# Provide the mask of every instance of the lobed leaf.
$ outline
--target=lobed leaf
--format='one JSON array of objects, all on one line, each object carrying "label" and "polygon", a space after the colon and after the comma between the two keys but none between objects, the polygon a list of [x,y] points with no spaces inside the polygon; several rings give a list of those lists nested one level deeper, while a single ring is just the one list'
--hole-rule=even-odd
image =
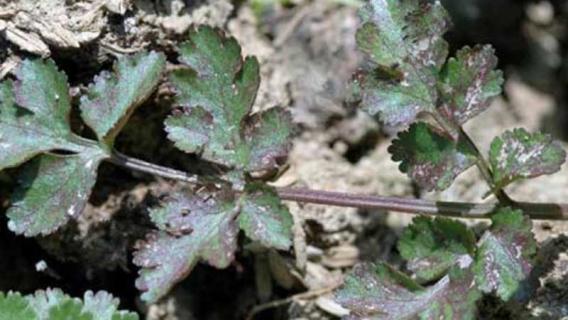
[{"label": "lobed leaf", "polygon": [[524,178],[531,178],[546,174],[551,174],[557,172],[565,161],[566,153],[560,145],[552,139],[550,135],[539,133],[532,134],[523,129],[518,128],[511,131],[507,131],[501,136],[494,139],[491,145],[489,157],[490,163],[493,170],[495,184],[501,188],[516,180]]},{"label": "lobed leaf", "polygon": [[401,132],[389,148],[393,161],[400,161],[399,169],[403,172],[408,174],[418,185],[428,191],[435,190],[443,190],[449,187],[455,178],[461,173],[473,165],[476,160],[475,151],[470,148],[468,144],[460,139],[456,142],[436,132],[426,123],[420,122],[412,125],[407,131]]},{"label": "lobed leaf", "polygon": [[479,247],[474,266],[475,277],[479,288],[486,293],[494,292],[505,301],[509,300],[519,289],[522,281],[527,279],[533,267],[536,251],[536,242],[531,231],[532,223],[530,219],[522,214],[521,210],[514,210],[506,208],[498,211],[492,218],[492,226],[482,237],[479,242]]},{"label": "lobed leaf", "polygon": [[185,196],[177,195],[165,207],[151,211],[152,219],[162,231],[158,231],[149,235],[144,243],[139,245],[134,257],[134,263],[142,268],[140,275],[136,282],[136,287],[143,291],[142,299],[148,302],[154,302],[168,292],[175,284],[186,276],[201,259],[218,268],[225,268],[232,262],[237,245],[238,226],[235,220],[238,213],[236,205],[232,199],[223,199],[219,197],[204,198],[190,195]]},{"label": "lobed leaf", "polygon": [[243,199],[241,213],[238,219],[240,228],[251,239],[259,242],[266,247],[286,250],[291,247],[292,231],[293,220],[291,215],[287,208],[283,205],[275,191],[265,186],[257,184],[247,186],[246,193]]},{"label": "lobed leaf", "polygon": [[[38,154],[55,149],[62,149],[73,151],[78,149],[71,140],[71,132],[68,122],[70,108],[65,75],[58,71],[51,60],[25,60],[18,69],[17,74],[18,80],[14,83],[8,79],[0,84],[0,170],[17,166]],[[62,85],[59,81],[63,81]]]},{"label": "lobed leaf", "polygon": [[82,117],[87,125],[93,129],[100,141],[106,140],[107,144],[112,145],[114,138],[136,108],[150,96],[156,88],[158,84],[165,66],[166,60],[163,54],[154,52],[144,53],[131,56],[123,56],[116,61],[113,73],[105,71],[96,77],[94,83],[89,87],[86,95],[81,98],[81,108]]},{"label": "lobed leaf", "polygon": [[165,121],[169,139],[173,141],[176,147],[188,153],[199,153],[202,158],[242,172],[251,172],[275,168],[288,153],[293,128],[289,114],[281,110],[273,109],[254,115],[250,115],[260,82],[258,61],[254,58],[249,57],[243,60],[240,47],[235,39],[225,37],[221,32],[209,27],[201,27],[190,33],[189,40],[180,46],[180,61],[192,69],[175,70],[170,77],[178,92],[177,103],[184,108],[181,113],[175,113]]},{"label": "lobed leaf", "polygon": [[460,125],[468,121],[487,109],[491,98],[500,95],[502,91],[501,87],[504,81],[502,72],[498,70],[494,70],[497,65],[497,58],[492,47],[488,45],[483,46],[466,47],[458,51],[456,58],[450,58],[440,76],[440,81],[442,105],[439,107],[439,111],[447,118],[457,124]]},{"label": "lobed leaf", "polygon": [[137,320],[138,316],[134,313],[125,311],[119,311],[118,308],[119,301],[106,292],[102,291],[95,294],[90,291],[85,293],[83,301],[79,299],[70,297],[58,289],[49,289],[45,291],[41,290],[32,295],[22,296],[18,293],[14,293],[10,292],[6,294],[0,292],[0,319],[13,320],[25,319],[26,320],[65,320],[69,319],[78,320]]},{"label": "lobed leaf", "polygon": [[25,319],[34,320],[38,319],[37,315],[30,309],[29,304],[24,297],[23,297],[18,293],[9,292],[7,294],[0,292],[0,319],[8,319],[6,320],[15,319]]},{"label": "lobed leaf", "polygon": [[442,37],[450,25],[448,14],[438,1],[433,2],[424,0],[371,0],[359,12],[364,23],[357,33],[357,42],[360,49],[367,54],[375,65],[375,70],[361,74],[356,83],[362,99],[362,107],[373,116],[377,116],[387,127],[397,127],[406,126],[413,122],[419,113],[435,111],[438,95],[436,89],[437,75],[447,57],[448,45]]},{"label": "lobed leaf", "polygon": [[237,245],[239,227],[252,239],[268,247],[287,250],[291,245],[291,233],[292,219],[290,213],[281,203],[275,192],[265,186],[252,184],[248,186],[244,193],[237,198],[230,191],[204,196],[177,194],[162,207],[151,211],[151,219],[160,230],[149,235],[145,242],[140,244],[134,258],[134,263],[142,268],[136,284],[139,289],[143,291],[142,299],[149,302],[154,302],[164,295],[178,282],[190,273],[194,266],[201,260],[217,268],[225,268],[232,262]]},{"label": "lobed leaf", "polygon": [[[24,60],[17,69],[15,83],[8,80],[0,83],[0,170],[17,166],[37,156],[21,173],[21,184],[12,197],[13,206],[8,210],[9,227],[12,231],[26,236],[45,235],[54,231],[83,210],[96,179],[96,174],[99,162],[108,157],[114,138],[136,106],[148,97],[156,87],[165,64],[164,55],[152,52],[119,59],[115,67],[116,74],[102,73],[89,89],[88,97],[83,97],[81,106],[83,119],[98,134],[99,144],[83,139],[72,132],[69,120],[71,109],[67,76],[59,71],[52,60]],[[53,151],[63,151],[72,155],[62,156],[44,154]]]},{"label": "lobed leaf", "polygon": [[99,163],[106,155],[97,149],[76,155],[65,156],[45,155],[39,156],[26,165],[20,175],[20,184],[12,196],[12,205],[6,213],[10,220],[8,224],[11,231],[28,236],[45,235],[54,231],[66,223],[70,218],[75,217],[83,211],[96,180],[97,170]]},{"label": "lobed leaf", "polygon": [[424,288],[405,275],[384,264],[375,265],[371,264],[357,265],[347,277],[343,286],[336,294],[336,299],[338,303],[350,310],[350,315],[345,318],[352,320],[362,319],[368,320],[411,319],[417,318],[424,319],[475,319],[476,311],[476,301],[482,296],[475,286],[473,276],[469,269],[461,269],[455,266],[449,274],[430,287]]},{"label": "lobed leaf", "polygon": [[421,216],[414,219],[411,225],[406,228],[398,242],[398,249],[401,255],[407,262],[407,267],[414,275],[416,280],[421,283],[428,282],[439,279],[453,266],[459,261],[471,260],[475,253],[476,247],[476,238],[474,233],[464,224],[458,221],[445,218],[440,218],[432,219],[428,217]]}]

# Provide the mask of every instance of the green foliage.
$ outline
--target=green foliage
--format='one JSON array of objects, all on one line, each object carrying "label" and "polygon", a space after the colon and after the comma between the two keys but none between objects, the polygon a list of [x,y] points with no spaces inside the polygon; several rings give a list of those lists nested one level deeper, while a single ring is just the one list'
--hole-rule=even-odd
[{"label": "green foliage", "polygon": [[399,167],[402,172],[406,173],[419,185],[426,190],[443,190],[449,187],[456,177],[461,173],[473,165],[477,160],[475,152],[467,143],[461,140],[455,141],[433,130],[431,126],[423,122],[413,124],[407,131],[401,132],[389,148],[389,151],[392,155],[392,160],[401,162]]},{"label": "green foliage", "polygon": [[472,274],[466,269],[454,267],[450,273],[430,287],[423,287],[410,278],[387,265],[362,264],[357,266],[347,278],[341,290],[337,292],[336,299],[340,304],[349,309],[351,313],[348,319],[412,319],[416,318],[437,320],[438,319],[475,319],[476,311],[476,302],[481,296],[480,292],[472,285],[474,281]]},{"label": "green foliage", "polygon": [[551,174],[557,172],[565,161],[566,153],[558,143],[554,141],[550,135],[539,133],[532,134],[523,129],[514,129],[516,130],[506,132],[500,137],[495,138],[491,144],[490,155],[489,159],[494,173],[495,184],[499,187],[503,187],[516,180],[524,178],[531,178],[546,174]]},{"label": "green foliage", "polygon": [[491,46],[485,45],[486,46],[466,47],[457,52],[456,58],[450,58],[440,76],[439,84],[442,103],[438,109],[440,113],[455,123],[462,124],[473,118],[488,108],[490,99],[500,94],[502,90],[503,78],[502,72],[495,69],[497,65],[497,59]]},{"label": "green foliage", "polygon": [[[488,108],[491,98],[500,94],[503,81],[502,72],[495,70],[498,61],[491,46],[465,47],[447,61],[447,45],[441,37],[449,24],[448,16],[438,1],[416,0],[370,0],[361,11],[363,23],[357,34],[358,46],[369,57],[372,67],[357,75],[354,85],[355,96],[360,98],[363,109],[376,116],[388,127],[410,127],[398,135],[389,148],[393,161],[400,161],[400,169],[426,191],[447,189],[458,175],[474,164],[478,165],[491,188],[496,193],[512,181],[557,172],[567,155],[549,135],[531,134],[522,129],[507,132],[492,142],[488,163],[460,126]],[[338,293],[338,301],[352,312],[349,319],[397,319],[406,318],[437,319],[475,319],[476,300],[484,293],[494,293],[505,301],[525,294],[525,283],[534,266],[536,243],[531,232],[532,222],[520,211],[502,207],[493,213],[491,226],[478,240],[472,231],[462,223],[447,219],[419,217],[405,230],[398,244],[399,253],[406,261],[411,277],[396,272],[384,265],[374,266],[367,265],[356,268]],[[420,117],[427,114],[437,123],[417,121]],[[430,287],[420,287],[424,283],[436,283]]]},{"label": "green foliage", "polygon": [[[533,267],[536,250],[536,243],[532,235],[530,219],[524,217],[520,211],[507,208],[502,208],[493,215],[491,228],[477,241],[473,232],[462,223],[442,218],[433,219],[424,217],[415,218],[412,224],[405,230],[398,244],[401,255],[408,262],[407,267],[412,273],[412,279],[383,264],[376,266],[363,265],[355,268],[337,294],[337,301],[352,312],[350,319],[390,319],[413,318],[418,316],[422,319],[438,319],[442,316],[449,319],[475,319],[476,302],[481,296],[481,292],[495,292],[502,300],[507,301],[516,294],[522,294],[522,282],[527,280]],[[429,283],[437,281],[432,287],[423,288],[420,283]]]},{"label": "green foliage", "polygon": [[[71,101],[66,77],[51,60],[24,60],[17,69],[15,82],[8,80],[0,83],[0,170],[17,166],[35,157],[33,161],[24,168],[20,176],[21,184],[12,197],[13,206],[8,210],[9,228],[16,233],[31,236],[49,234],[63,225],[72,217],[76,217],[84,208],[96,179],[98,166],[102,160],[109,158],[113,140],[134,109],[155,90],[166,60],[160,53],[142,53],[132,57],[125,57],[118,60],[114,75],[103,73],[89,89],[88,98],[83,97],[81,105],[83,120],[94,129],[99,138],[99,143],[82,138],[72,132],[70,124]],[[73,155],[61,155],[58,151],[65,151]]]},{"label": "green foliage", "polygon": [[49,234],[63,225],[70,219],[78,216],[83,210],[87,202],[93,186],[96,180],[97,167],[105,155],[97,150],[86,152],[76,155],[66,156],[44,155],[35,158],[24,167],[20,175],[20,184],[11,197],[13,204],[6,214],[11,219],[8,226],[14,232],[28,236],[34,236],[40,234]]},{"label": "green foliage", "polygon": [[140,243],[133,262],[142,267],[139,278],[136,283],[138,288],[145,292],[141,297],[148,302],[154,302],[168,292],[174,284],[186,277],[200,259],[217,268],[226,268],[233,260],[237,245],[237,239],[239,228],[245,232],[247,236],[265,246],[285,250],[291,246],[291,234],[292,218],[275,193],[267,187],[259,185],[250,185],[243,194],[238,195],[228,190],[206,195],[177,194],[161,208],[152,210],[151,218],[160,230],[149,235],[144,243]]},{"label": "green foliage", "polygon": [[519,288],[521,282],[527,279],[533,267],[537,246],[531,230],[532,226],[531,220],[523,215],[520,210],[502,209],[493,216],[491,229],[486,232],[479,241],[479,247],[474,268],[475,276],[481,290],[485,292],[494,292],[505,301],[509,300]]},{"label": "green foliage", "polygon": [[[169,139],[175,142],[176,147],[186,152],[200,154],[203,159],[218,163],[236,171],[240,174],[273,169],[285,158],[290,147],[290,140],[293,130],[289,114],[280,109],[273,109],[255,114],[251,114],[251,109],[256,97],[260,82],[259,67],[257,58],[248,57],[243,60],[240,47],[234,38],[226,38],[221,31],[206,27],[201,27],[189,34],[189,41],[182,44],[179,50],[181,63],[192,69],[175,70],[169,79],[176,86],[178,94],[177,103],[183,108],[182,112],[173,114],[166,122]],[[239,181],[242,185],[242,177]]]},{"label": "green foliage", "polygon": [[428,282],[438,279],[443,275],[461,259],[465,256],[473,256],[475,251],[476,241],[475,235],[467,226],[460,222],[451,219],[441,218],[432,219],[424,217],[416,217],[413,222],[404,232],[398,243],[398,249],[402,257],[408,262],[407,267],[414,275],[416,280],[421,283]]},{"label": "green foliage", "polygon": [[65,294],[60,289],[49,289],[38,291],[32,295],[23,296],[18,293],[8,292],[7,294],[0,292],[0,319],[7,320],[102,320],[136,320],[140,318],[134,313],[118,310],[119,301],[106,292],[102,291],[95,294],[89,291],[85,293],[83,300],[71,297]]},{"label": "green foliage", "polygon": [[117,134],[122,128],[136,107],[146,100],[157,86],[166,62],[163,54],[154,52],[140,53],[126,59],[119,59],[114,66],[114,72],[103,72],[95,78],[95,82],[89,87],[86,95],[81,98],[81,107],[82,116],[86,124],[94,130],[98,137],[99,141],[103,141],[111,147]]},{"label": "green foliage", "polygon": [[371,114],[378,116],[385,125],[391,127],[406,126],[413,122],[418,114],[424,112],[435,112],[438,95],[436,90],[437,76],[443,65],[448,53],[448,45],[442,36],[450,25],[448,14],[438,1],[433,3],[416,0],[374,0],[369,2],[359,11],[364,25],[357,31],[357,42],[361,50],[368,55],[371,61],[375,64],[374,69],[362,74],[356,85],[362,87],[362,107]]}]

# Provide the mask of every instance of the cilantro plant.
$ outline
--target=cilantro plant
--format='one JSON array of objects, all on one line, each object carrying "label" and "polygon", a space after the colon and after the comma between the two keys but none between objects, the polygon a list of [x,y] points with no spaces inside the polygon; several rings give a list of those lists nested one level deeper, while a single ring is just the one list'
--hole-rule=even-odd
[{"label": "cilantro plant", "polygon": [[[0,83],[0,170],[19,167],[19,186],[13,193],[7,214],[9,230],[28,237],[51,234],[80,214],[88,201],[102,161],[185,183],[188,187],[165,198],[159,206],[150,209],[150,218],[156,227],[135,247],[134,262],[140,269],[136,285],[142,292],[142,300],[151,304],[163,297],[200,262],[225,269],[235,260],[241,230],[250,243],[277,250],[289,250],[292,245],[292,217],[282,200],[395,211],[420,214],[404,232],[397,246],[406,263],[406,273],[384,263],[357,265],[336,294],[337,302],[350,311],[349,319],[453,318],[474,319],[478,300],[485,294],[493,294],[505,301],[524,295],[524,286],[534,266],[537,246],[531,231],[531,219],[568,219],[567,205],[523,203],[512,200],[503,189],[514,181],[557,172],[567,156],[561,146],[548,135],[515,129],[495,138],[486,159],[461,126],[489,107],[491,98],[500,95],[503,77],[491,46],[466,47],[448,59],[448,45],[442,37],[452,22],[438,1],[414,0],[369,0],[361,10],[362,24],[356,36],[360,49],[369,57],[365,68],[355,75],[352,98],[387,127],[399,132],[389,149],[393,159],[423,190],[446,190],[463,171],[476,165],[497,201],[489,203],[440,202],[292,188],[273,188],[267,183],[284,165],[296,129],[288,112],[280,108],[252,112],[261,79],[257,58],[243,57],[238,42],[221,31],[210,27],[197,27],[178,48],[178,64],[166,71],[166,55],[150,51],[117,59],[112,71],[99,74],[80,99],[79,108],[82,121],[93,131],[94,140],[75,133],[70,124],[71,101],[66,77],[51,60],[23,60],[12,79]],[[153,94],[159,84],[167,82],[175,88],[175,107],[164,123],[168,139],[181,151],[192,154],[218,169],[218,175],[196,175],[132,158],[114,149],[114,142],[133,112]],[[55,289],[24,297],[16,293],[0,294],[0,318],[59,319],[59,312],[76,319],[132,319],[130,314],[116,312],[116,304],[107,293],[87,293],[83,303]],[[467,225],[450,217],[491,219],[491,226],[478,237]]]}]

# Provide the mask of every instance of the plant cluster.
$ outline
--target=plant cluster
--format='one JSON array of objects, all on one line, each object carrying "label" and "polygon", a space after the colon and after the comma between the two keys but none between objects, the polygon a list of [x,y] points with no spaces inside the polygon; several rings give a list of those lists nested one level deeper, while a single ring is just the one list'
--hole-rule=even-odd
[{"label": "plant cluster", "polygon": [[[156,229],[136,245],[133,262],[141,268],[136,284],[148,304],[161,299],[201,261],[218,268],[228,267],[236,255],[240,230],[254,245],[286,251],[292,246],[292,217],[281,201],[288,200],[361,207],[382,207],[417,213],[434,208],[430,213],[467,216],[475,208],[466,204],[444,205],[410,200],[344,195],[332,199],[329,193],[297,189],[273,189],[267,183],[285,163],[295,130],[290,114],[279,107],[257,112],[251,110],[260,84],[259,63],[254,57],[243,57],[237,41],[212,27],[197,27],[178,48],[179,64],[168,73],[164,54],[147,51],[117,59],[112,72],[102,72],[87,89],[79,104],[81,118],[97,139],[88,139],[73,132],[70,122],[71,100],[66,77],[51,60],[24,60],[16,71],[15,79],[0,83],[0,170],[19,166],[19,186],[12,195],[8,226],[15,233],[29,237],[51,234],[82,213],[95,183],[99,165],[103,161],[188,183],[192,188],[171,195],[149,213]],[[397,247],[407,263],[407,274],[383,263],[357,265],[336,295],[338,303],[350,310],[350,319],[395,319],[419,317],[425,319],[469,319],[476,315],[476,303],[484,293],[494,294],[506,301],[524,295],[524,284],[533,268],[537,245],[531,232],[531,219],[523,209],[528,207],[509,198],[503,188],[517,180],[557,172],[565,159],[565,151],[548,135],[515,129],[495,138],[486,159],[461,126],[489,107],[491,98],[501,94],[502,73],[495,69],[498,63],[491,46],[464,47],[448,60],[448,44],[442,37],[452,22],[438,1],[414,0],[370,0],[361,10],[362,25],[357,34],[357,43],[368,58],[367,66],[354,76],[352,100],[388,127],[399,132],[389,149],[393,160],[424,190],[445,190],[459,174],[476,165],[499,203],[480,211],[493,222],[479,238],[465,223],[441,217],[418,216],[404,232]],[[165,130],[175,147],[221,168],[218,176],[197,176],[127,157],[114,149],[114,141],[135,110],[151,96],[164,77],[175,87],[176,107],[165,122]],[[55,289],[24,297],[16,293],[0,294],[0,319],[58,319],[57,313],[76,319],[130,319],[136,316],[115,311],[117,303],[106,293],[86,294],[83,303]]]}]

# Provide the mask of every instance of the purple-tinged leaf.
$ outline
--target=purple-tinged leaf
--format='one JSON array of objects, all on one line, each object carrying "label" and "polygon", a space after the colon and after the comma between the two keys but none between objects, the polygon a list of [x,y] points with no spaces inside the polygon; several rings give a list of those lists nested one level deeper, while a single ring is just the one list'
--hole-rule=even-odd
[{"label": "purple-tinged leaf", "polygon": [[10,220],[8,224],[11,231],[28,236],[45,235],[54,231],[66,223],[69,219],[74,218],[83,211],[96,180],[97,169],[100,162],[106,155],[96,148],[77,155],[64,156],[42,155],[36,158],[26,165],[19,178],[20,184],[12,196],[12,205],[6,213]]},{"label": "purple-tinged leaf", "polygon": [[246,169],[251,172],[271,169],[276,168],[284,163],[292,146],[291,136],[294,130],[290,113],[278,108],[273,108],[264,112],[256,114],[247,119],[247,125],[245,133],[245,139],[250,151]]},{"label": "purple-tinged leaf", "polygon": [[288,249],[291,245],[291,236],[292,218],[286,207],[283,206],[273,190],[265,186],[253,184],[248,186],[244,193],[238,196],[230,191],[225,191],[205,196],[182,194],[175,195],[160,208],[151,211],[151,219],[160,230],[149,235],[144,243],[140,243],[133,262],[142,268],[136,286],[145,293],[141,296],[145,301],[152,302],[163,296],[178,282],[187,276],[198,262],[202,260],[217,268],[225,268],[232,262],[236,248],[239,228],[250,238],[269,248]]},{"label": "purple-tinged leaf", "polygon": [[440,89],[443,103],[438,110],[448,119],[459,125],[463,124],[487,109],[492,98],[501,94],[503,82],[503,73],[498,70],[494,70],[497,66],[497,59],[495,52],[491,46],[487,45],[486,46],[466,47],[458,51],[455,58],[450,58],[446,66],[440,76]]},{"label": "purple-tinged leaf", "polygon": [[175,70],[170,77],[177,90],[177,102],[182,108],[182,112],[175,113],[165,121],[168,138],[174,142],[176,147],[188,153],[198,153],[203,159],[223,165],[240,173],[274,169],[285,159],[291,146],[289,141],[293,131],[291,117],[283,110],[273,109],[251,116],[251,109],[255,100],[260,80],[258,61],[254,58],[242,58],[240,47],[234,38],[226,38],[222,32],[208,27],[202,27],[191,32],[188,41],[180,46],[180,61],[192,69]]},{"label": "purple-tinged leaf", "polygon": [[113,73],[105,71],[96,77],[94,83],[90,85],[87,94],[81,98],[81,108],[82,116],[87,125],[92,128],[100,140],[112,145],[114,139],[135,109],[149,97],[157,87],[166,63],[165,57],[162,53],[152,52],[148,53],[140,53],[133,56],[126,56],[119,58],[115,64]]},{"label": "purple-tinged leaf", "polygon": [[218,268],[225,268],[232,262],[237,245],[238,224],[235,220],[239,209],[237,205],[233,199],[225,199],[221,196],[205,198],[191,195],[177,195],[165,205],[165,207],[151,211],[152,220],[162,229],[167,231],[158,231],[149,235],[144,243],[140,243],[134,257],[134,263],[142,268],[139,272],[139,277],[136,282],[136,287],[143,291],[142,299],[148,302],[154,302],[167,293],[174,285],[185,277],[201,259]]},{"label": "purple-tinged leaf", "polygon": [[494,139],[491,145],[489,157],[494,176],[494,181],[497,187],[501,188],[518,179],[537,177],[546,174],[551,174],[557,172],[565,161],[566,153],[558,142],[554,141],[550,135],[539,133],[530,133],[523,129],[519,128],[512,131],[507,131],[501,136]]},{"label": "purple-tinged leaf", "polygon": [[436,320],[441,319],[475,319],[476,311],[476,302],[482,296],[474,284],[473,276],[467,265],[462,268],[457,266],[452,269],[449,274],[430,287],[424,288],[405,275],[384,264],[374,265],[370,263],[356,266],[336,295],[337,302],[350,311],[350,315],[345,318],[351,320],[384,320],[415,319],[415,318]]},{"label": "purple-tinged leaf", "polygon": [[475,151],[470,148],[468,144],[460,140],[456,142],[436,132],[426,123],[420,122],[412,125],[407,131],[401,132],[389,148],[393,161],[401,162],[399,168],[402,172],[406,173],[421,187],[428,191],[435,190],[443,190],[449,187],[458,175],[473,165],[476,160]]},{"label": "purple-tinged leaf", "polygon": [[398,249],[401,255],[407,262],[407,267],[413,274],[415,279],[420,283],[430,282],[439,279],[453,266],[460,260],[469,259],[475,254],[476,246],[476,239],[475,235],[466,225],[459,221],[443,218],[432,219],[428,217],[421,216],[414,219],[411,225],[406,228],[398,242]]},{"label": "purple-tinged leaf", "polygon": [[374,65],[374,69],[369,70],[358,77],[356,85],[362,99],[362,107],[372,115],[378,117],[386,126],[395,128],[407,126],[415,120],[418,114],[425,112],[435,112],[437,97],[436,83],[437,75],[445,61],[448,51],[448,45],[442,37],[450,25],[448,14],[438,1],[412,0],[370,0],[359,12],[364,23],[357,33],[357,42],[360,49],[367,54]]},{"label": "purple-tinged leaf", "polygon": [[14,93],[17,105],[33,113],[37,122],[50,129],[55,135],[63,137],[70,135],[71,131],[68,123],[71,109],[68,84],[66,75],[58,70],[55,64],[52,60],[38,60],[24,60],[18,68],[16,72],[17,80],[14,85]]},{"label": "purple-tinged leaf", "polygon": [[277,194],[271,189],[262,185],[252,185],[247,187],[242,206],[241,214],[238,219],[240,227],[250,239],[257,241],[269,248],[274,248],[284,250],[289,249],[291,245],[293,220],[291,215],[287,208],[282,204]]},{"label": "purple-tinged leaf", "polygon": [[71,137],[71,131],[68,123],[69,109],[69,104],[65,75],[58,71],[52,61],[32,60],[26,60],[20,66],[17,73],[19,79],[15,84],[9,80],[0,83],[0,170],[17,166],[37,155],[55,149],[61,149],[71,151],[77,151],[82,148],[74,144]]},{"label": "purple-tinged leaf", "polygon": [[479,288],[483,291],[489,293],[493,292],[506,302],[521,288],[521,283],[527,279],[533,267],[537,246],[532,233],[532,223],[530,219],[522,214],[521,210],[513,210],[508,207],[497,212],[492,218],[492,226],[482,237],[479,242],[479,247],[474,266],[475,277]]},{"label": "purple-tinged leaf", "polygon": [[439,110],[447,119],[459,125],[464,123],[473,118],[488,108],[492,98],[499,95],[502,91],[503,77],[502,72],[495,69],[497,65],[497,58],[492,47],[488,45],[471,48],[466,47],[457,52],[456,58],[450,58],[446,66],[440,76],[440,84],[441,98],[443,102]]}]

